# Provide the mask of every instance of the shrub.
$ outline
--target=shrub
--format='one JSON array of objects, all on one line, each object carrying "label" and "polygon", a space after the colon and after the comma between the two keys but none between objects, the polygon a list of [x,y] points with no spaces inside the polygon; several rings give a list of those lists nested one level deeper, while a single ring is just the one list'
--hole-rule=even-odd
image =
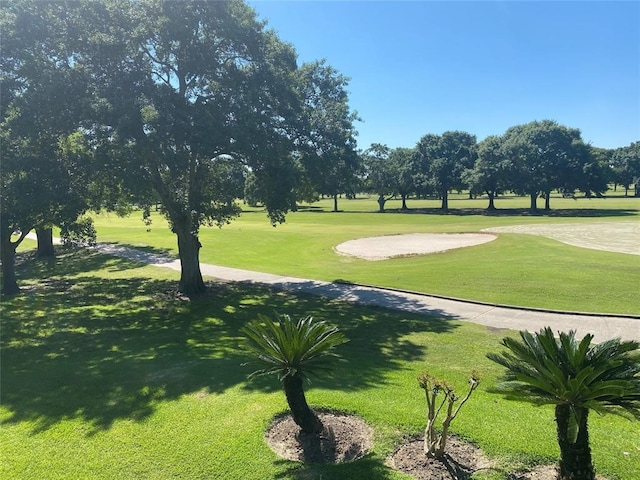
[{"label": "shrub", "polygon": [[[441,457],[445,451],[449,428],[451,423],[473,392],[479,386],[479,379],[477,374],[474,370],[469,380],[470,387],[465,397],[462,398],[456,395],[454,389],[444,381],[438,379],[425,372],[418,377],[418,382],[421,388],[425,391],[427,407],[427,425],[424,436],[424,451],[427,456],[434,457]],[[437,432],[435,426],[439,415],[445,404],[447,406],[440,433]],[[442,394],[441,401],[437,400],[440,394]],[[455,408],[457,401],[461,402]]]},{"label": "shrub", "polygon": [[321,321],[314,321],[312,317],[308,316],[295,322],[287,315],[282,316],[275,322],[261,314],[258,319],[247,324],[242,330],[248,338],[244,348],[255,357],[254,362],[263,367],[250,374],[250,378],[261,375],[275,374],[282,382],[286,398],[294,421],[306,433],[318,433],[322,431],[322,422],[307,403],[302,382],[310,375],[317,375],[331,370],[331,363],[337,356],[333,350],[337,346],[348,341],[336,327],[332,327]]},{"label": "shrub", "polygon": [[508,350],[499,354],[489,353],[488,358],[508,369],[502,382],[496,389],[506,394],[507,398],[528,401],[538,405],[545,404],[555,405],[555,417],[557,425],[557,438],[560,449],[559,480],[595,480],[595,473],[592,462],[588,431],[588,416],[590,409],[600,413],[613,413],[636,419],[640,418],[640,342],[615,339],[592,345],[593,335],[587,334],[579,343],[575,337],[575,332],[561,333],[556,339],[548,326],[535,335],[525,331],[520,332],[521,341],[506,337],[501,342]]}]

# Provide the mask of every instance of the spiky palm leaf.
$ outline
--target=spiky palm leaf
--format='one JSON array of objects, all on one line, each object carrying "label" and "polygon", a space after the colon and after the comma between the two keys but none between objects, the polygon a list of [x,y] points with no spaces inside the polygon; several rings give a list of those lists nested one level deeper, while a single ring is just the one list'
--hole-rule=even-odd
[{"label": "spiky palm leaf", "polygon": [[243,346],[254,357],[254,361],[246,364],[257,364],[263,367],[253,372],[250,377],[262,375],[275,374],[281,380],[289,376],[297,375],[303,378],[323,372],[330,371],[332,367],[329,360],[338,357],[333,348],[348,341],[336,327],[332,327],[321,321],[314,321],[311,316],[304,317],[295,322],[287,315],[280,316],[276,322],[264,315],[259,315],[258,319],[247,324],[242,330],[248,339]]},{"label": "spiky palm leaf", "polygon": [[520,332],[521,341],[505,337],[501,343],[509,350],[499,354],[489,353],[488,358],[505,367],[504,382],[497,387],[511,398],[528,401],[538,404],[562,404],[591,409],[601,413],[608,412],[640,418],[640,357],[638,353],[640,343],[633,341],[610,340],[596,345],[591,344],[593,336],[587,335],[578,343],[573,330],[568,333],[560,332],[558,340],[554,336],[552,330],[547,327],[534,335],[526,331]]},{"label": "spiky palm leaf", "polygon": [[586,335],[579,343],[575,337],[575,332],[559,333],[559,339],[555,338],[551,329],[547,327],[534,335],[526,331],[520,331],[521,341],[505,337],[501,343],[509,350],[499,354],[489,353],[488,358],[505,367],[504,381],[496,389],[506,394],[507,398],[528,401],[537,404],[552,404],[556,406],[556,419],[561,456],[560,478],[594,478],[588,435],[587,417],[590,409],[602,413],[613,413],[633,418],[640,418],[640,368],[639,343],[634,341],[611,340],[595,345],[590,344],[594,336]]}]

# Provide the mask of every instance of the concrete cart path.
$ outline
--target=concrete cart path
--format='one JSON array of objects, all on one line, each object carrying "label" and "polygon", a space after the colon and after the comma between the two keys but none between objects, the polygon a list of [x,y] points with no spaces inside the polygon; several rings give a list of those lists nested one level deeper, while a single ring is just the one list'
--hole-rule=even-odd
[{"label": "concrete cart path", "polygon": [[[546,312],[502,307],[392,290],[354,285],[333,283],[257,272],[205,264],[201,264],[202,275],[227,281],[263,284],[285,291],[305,293],[352,302],[434,316],[468,321],[494,328],[537,331],[546,326],[551,326],[554,331],[575,329],[579,338],[589,333],[594,334],[594,341],[598,342],[617,337],[627,340],[640,340],[640,316],[626,317],[571,313]],[[99,244],[95,247],[103,253],[146,263],[155,266],[180,271],[179,260],[145,252],[140,250],[111,244]]]}]

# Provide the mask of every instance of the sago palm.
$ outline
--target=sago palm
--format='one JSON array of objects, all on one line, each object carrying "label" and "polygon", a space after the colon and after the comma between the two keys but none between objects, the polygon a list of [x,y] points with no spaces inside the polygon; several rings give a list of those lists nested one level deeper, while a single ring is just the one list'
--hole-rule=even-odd
[{"label": "sago palm", "polygon": [[258,319],[247,324],[242,330],[246,334],[245,350],[254,355],[254,361],[249,363],[257,363],[263,367],[253,372],[250,377],[272,374],[277,375],[282,382],[287,401],[294,421],[306,433],[319,433],[323,427],[321,421],[307,403],[302,382],[310,375],[318,375],[331,370],[331,360],[336,358],[337,354],[333,351],[335,347],[348,341],[336,327],[332,327],[321,321],[314,321],[312,317],[308,316],[295,322],[288,315],[284,315],[276,322],[261,314]]},{"label": "sago palm", "polygon": [[559,333],[559,338],[555,338],[551,329],[547,327],[534,335],[524,330],[520,332],[521,341],[511,338],[503,338],[502,343],[508,350],[499,354],[491,353],[486,356],[507,369],[503,382],[496,388],[506,394],[508,398],[529,401],[535,404],[555,404],[555,417],[557,425],[557,438],[560,449],[559,480],[594,480],[595,476],[590,449],[587,418],[590,409],[600,413],[613,413],[636,419],[640,419],[640,342],[615,339],[598,344],[591,344],[593,336],[588,334],[579,343],[575,337],[575,332]]}]

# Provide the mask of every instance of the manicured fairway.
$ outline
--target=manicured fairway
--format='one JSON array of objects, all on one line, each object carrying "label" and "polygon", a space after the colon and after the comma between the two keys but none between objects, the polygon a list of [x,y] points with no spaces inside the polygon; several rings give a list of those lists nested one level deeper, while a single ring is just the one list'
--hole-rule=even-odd
[{"label": "manicured fairway", "polygon": [[[512,209],[488,216],[484,211],[486,200],[453,199],[451,213],[443,215],[429,209],[426,213],[375,213],[376,204],[373,199],[341,200],[340,207],[347,211],[330,213],[331,203],[326,200],[289,214],[285,224],[272,227],[263,211],[250,209],[239,218],[223,228],[202,228],[200,237],[202,243],[201,262],[285,275],[331,281],[338,280],[398,288],[468,299],[532,307],[639,315],[637,293],[640,275],[640,255],[613,253],[572,246],[548,238],[523,234],[503,233],[498,240],[482,245],[443,253],[373,262],[338,255],[333,248],[343,241],[370,236],[419,232],[476,232],[489,227],[540,223],[549,224],[595,222],[640,221],[640,199],[631,198],[581,199],[552,198],[553,211],[548,215],[529,215],[523,209],[526,199],[512,197],[499,200],[498,207],[505,205]],[[139,215],[122,219],[109,214],[96,217],[100,241],[114,241],[139,247],[146,246],[176,255],[176,239],[160,216],[156,214],[150,231],[141,223]],[[409,207],[434,209],[435,201],[409,201]],[[399,208],[398,202],[389,202],[389,208]]]},{"label": "manicured fairway", "polygon": [[[23,294],[2,301],[0,441],[0,479],[158,479],[177,478],[254,479],[281,478],[379,480],[407,478],[385,467],[385,460],[401,440],[424,429],[424,399],[415,377],[426,368],[462,389],[469,372],[475,367],[482,374],[482,384],[452,425],[453,431],[481,447],[499,463],[478,478],[503,479],[516,468],[555,461],[558,456],[552,410],[508,401],[488,392],[500,370],[484,354],[497,349],[499,339],[508,333],[443,318],[432,318],[279,293],[260,288],[218,284],[209,296],[191,302],[175,296],[174,273],[85,251],[62,251],[55,262],[30,260],[20,265]],[[273,416],[287,407],[275,380],[246,381],[245,357],[239,352],[240,328],[260,313],[271,314],[275,311],[296,317],[309,314],[339,326],[351,341],[339,348],[345,359],[332,378],[315,379],[308,390],[311,404],[357,413],[375,429],[374,451],[364,460],[341,466],[305,466],[277,458],[263,440],[263,431]],[[592,444],[596,468],[612,480],[635,480],[640,469],[640,431],[637,424],[617,417],[593,415],[590,419]]]}]

